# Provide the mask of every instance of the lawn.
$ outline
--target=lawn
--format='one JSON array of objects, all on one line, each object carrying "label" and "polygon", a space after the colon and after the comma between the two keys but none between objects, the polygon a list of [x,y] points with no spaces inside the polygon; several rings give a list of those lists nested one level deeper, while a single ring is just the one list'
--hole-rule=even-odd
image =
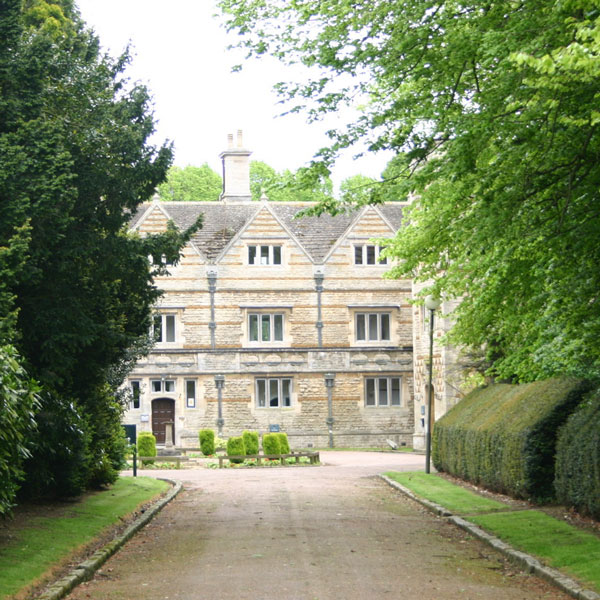
[{"label": "lawn", "polygon": [[483,497],[459,486],[453,484],[435,474],[428,474],[421,472],[387,472],[386,476],[408,488],[416,494],[426,499],[441,505],[453,513],[460,514],[476,514],[506,510],[508,506],[497,501]]},{"label": "lawn", "polygon": [[595,591],[600,592],[600,538],[592,534],[580,530],[562,521],[552,517],[538,510],[525,510],[511,513],[480,515],[468,519],[518,549],[538,557],[550,566],[559,569],[592,586]]},{"label": "lawn", "polygon": [[428,474],[421,472],[389,472],[384,475],[403,485],[419,496],[441,505],[454,514],[460,515],[519,550],[523,551],[536,557],[549,566],[560,570],[571,577],[577,579],[597,592],[600,592],[600,538],[594,534],[583,531],[565,522],[550,516],[539,510],[511,510],[510,506],[481,496],[458,485],[454,484],[435,474]]},{"label": "lawn", "polygon": [[[64,504],[57,514],[56,505],[53,506],[53,517],[38,516],[29,520],[25,526],[16,529],[7,524],[6,532],[0,538],[0,599],[9,596],[52,575],[53,569],[66,563],[72,555],[81,550],[104,531],[132,513],[141,505],[163,493],[170,486],[166,482],[144,477],[136,478],[126,477],[120,479],[107,490],[88,494],[76,502]],[[43,514],[43,507],[36,509],[36,514]]]}]

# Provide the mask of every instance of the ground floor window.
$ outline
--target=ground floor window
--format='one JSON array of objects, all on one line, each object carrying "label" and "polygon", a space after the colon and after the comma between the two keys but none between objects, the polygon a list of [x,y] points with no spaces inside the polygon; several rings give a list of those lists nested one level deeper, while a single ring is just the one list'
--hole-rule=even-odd
[{"label": "ground floor window", "polygon": [[255,382],[256,403],[258,407],[291,407],[292,378],[257,378]]},{"label": "ground floor window", "polygon": [[369,407],[401,406],[401,377],[365,377],[365,406]]},{"label": "ground floor window", "polygon": [[131,403],[130,405],[131,409],[139,409],[140,407],[141,386],[141,382],[138,380],[130,380],[131,398]]},{"label": "ground floor window", "polygon": [[186,400],[186,404],[187,408],[196,408],[196,380],[185,380]]},{"label": "ground floor window", "polygon": [[172,393],[175,392],[175,380],[169,379],[151,379],[151,389],[153,393],[157,393],[168,392]]}]

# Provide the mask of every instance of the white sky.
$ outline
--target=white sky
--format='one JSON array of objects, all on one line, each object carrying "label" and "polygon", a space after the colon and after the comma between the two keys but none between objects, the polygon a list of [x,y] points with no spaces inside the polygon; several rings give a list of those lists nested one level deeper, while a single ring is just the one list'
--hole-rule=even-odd
[{"label": "white sky", "polygon": [[[309,161],[317,149],[326,144],[327,140],[323,132],[336,126],[334,115],[325,125],[318,124],[308,125],[303,115],[277,116],[284,111],[272,89],[273,84],[287,78],[286,70],[273,59],[252,60],[244,64],[244,69],[238,73],[231,73],[231,66],[241,61],[241,53],[227,50],[227,45],[236,40],[220,26],[214,0],[103,0],[76,0],[83,18],[99,35],[102,46],[115,57],[131,40],[133,60],[126,72],[131,79],[147,85],[154,99],[157,127],[156,144],[167,138],[175,143],[175,164],[180,166],[208,164],[220,174],[221,169],[218,155],[227,146],[227,134],[242,129],[244,133],[244,146],[254,152],[250,159],[263,161],[277,170],[288,169],[295,170]],[[356,151],[341,159],[332,175],[336,185],[345,178],[359,173],[375,177],[380,175],[390,155],[370,155],[355,162],[351,158]]]}]

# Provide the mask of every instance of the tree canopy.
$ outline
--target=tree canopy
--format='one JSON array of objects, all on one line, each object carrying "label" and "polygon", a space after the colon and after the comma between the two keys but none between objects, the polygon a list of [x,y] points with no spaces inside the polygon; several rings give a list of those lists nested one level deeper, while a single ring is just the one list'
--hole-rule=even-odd
[{"label": "tree canopy", "polygon": [[[173,261],[191,233],[170,229],[165,234],[143,238],[128,233],[128,222],[140,203],[148,199],[165,176],[172,158],[170,146],[154,147],[147,142],[154,129],[148,92],[143,86],[129,86],[123,74],[128,60],[127,53],[115,60],[100,54],[98,39],[87,29],[69,0],[4,0],[0,13],[0,258],[0,345],[6,345],[0,356],[1,370],[24,399],[20,414],[12,412],[17,422],[11,424],[12,438],[20,434],[19,459],[33,457],[14,468],[13,484],[22,466],[26,474],[22,493],[74,495],[87,487],[113,481],[122,461],[121,406],[114,397],[123,380],[124,368],[141,351],[148,336],[151,309],[159,295],[152,278],[162,267],[159,260],[153,268],[147,257],[166,255]],[[31,376],[39,383],[39,403],[31,396],[38,387],[29,383]],[[28,426],[35,411],[37,431],[33,434]],[[0,455],[7,456],[4,437],[0,442]],[[9,388],[0,386],[0,396]]]},{"label": "tree canopy", "polygon": [[386,185],[413,201],[405,225],[387,251],[399,260],[391,274],[431,282],[429,290],[448,298],[461,298],[451,340],[486,352],[492,374],[526,381],[563,373],[596,377],[600,375],[600,198],[600,149],[598,100],[600,93],[600,6],[596,0],[510,1],[359,0],[351,3],[328,0],[220,0],[230,29],[238,32],[250,55],[270,54],[288,64],[302,63],[314,73],[303,81],[280,83],[279,91],[291,110],[305,110],[311,120],[357,102],[363,105],[357,118],[330,132],[331,146],[317,151],[312,171],[319,176],[326,174],[340,149],[365,141],[370,151],[390,149],[398,153],[371,202],[384,200]]},{"label": "tree canopy", "polygon": [[162,201],[217,201],[222,191],[222,178],[207,164],[205,163],[199,167],[189,165],[183,168],[175,166],[170,167],[168,172],[166,181],[160,184],[157,189],[159,196]]},{"label": "tree canopy", "polygon": [[301,181],[297,174],[288,169],[278,172],[264,162],[258,161],[250,161],[250,184],[253,202],[260,200],[264,193],[270,201],[279,202],[322,202],[333,195],[333,183],[328,177]]}]

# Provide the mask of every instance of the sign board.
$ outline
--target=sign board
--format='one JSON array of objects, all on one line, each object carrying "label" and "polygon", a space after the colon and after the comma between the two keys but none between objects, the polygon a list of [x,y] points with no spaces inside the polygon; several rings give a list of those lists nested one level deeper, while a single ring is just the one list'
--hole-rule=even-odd
[{"label": "sign board", "polygon": [[125,432],[125,437],[128,438],[130,444],[134,444],[137,442],[136,429],[136,425],[134,424],[126,424],[122,426]]},{"label": "sign board", "polygon": [[272,432],[279,432],[280,430],[280,425],[278,424],[270,424],[269,427],[269,431]]},{"label": "sign board", "polygon": [[143,422],[149,422],[149,415],[147,414],[142,414],[140,417],[140,421]]}]

